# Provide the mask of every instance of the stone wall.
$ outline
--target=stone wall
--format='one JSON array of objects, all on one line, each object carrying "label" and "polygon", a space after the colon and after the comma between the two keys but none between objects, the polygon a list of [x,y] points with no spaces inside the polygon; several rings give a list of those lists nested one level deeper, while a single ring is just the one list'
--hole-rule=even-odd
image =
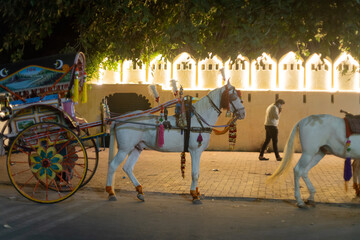
[{"label": "stone wall", "polygon": [[[344,116],[339,112],[341,108],[354,114],[360,114],[360,93],[352,92],[323,92],[275,91],[247,91],[243,90],[242,94],[246,111],[246,119],[237,121],[237,141],[235,146],[235,150],[240,151],[259,151],[261,145],[265,138],[264,119],[265,111],[268,105],[274,102],[277,97],[284,99],[286,103],[283,107],[283,111],[281,115],[279,127],[279,148],[281,152],[293,127],[298,121],[307,116],[313,114],[331,114],[340,117]],[[93,85],[89,93],[88,102],[85,104],[80,104],[76,105],[76,111],[90,122],[96,121],[100,119],[100,105],[101,101],[104,97],[114,93],[136,93],[144,96],[148,99],[152,106],[155,106],[155,101],[149,94],[147,84],[105,84],[103,85]],[[228,138],[227,134],[219,136],[213,134],[208,150],[229,150]],[[167,90],[163,90],[161,86],[157,84],[157,89],[160,96],[160,104],[173,99],[171,91]],[[205,96],[210,90],[185,90],[184,94],[200,98]],[[223,113],[220,117],[217,124],[225,124],[228,120]],[[297,142],[296,151],[302,150]]]}]

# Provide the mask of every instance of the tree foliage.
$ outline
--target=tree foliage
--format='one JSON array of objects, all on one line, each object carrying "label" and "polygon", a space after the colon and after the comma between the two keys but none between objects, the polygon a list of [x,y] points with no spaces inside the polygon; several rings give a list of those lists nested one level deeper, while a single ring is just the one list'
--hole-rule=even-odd
[{"label": "tree foliage", "polygon": [[140,60],[146,63],[155,55],[160,54],[171,61],[178,53],[185,51],[191,54],[197,59],[208,57],[210,53],[220,56],[224,60],[230,58],[235,59],[239,53],[253,60],[265,52],[276,58],[290,51],[294,51],[300,56],[306,58],[311,53],[318,53],[333,58],[339,55],[341,51],[349,52],[355,59],[360,59],[360,0],[324,0],[320,1],[308,0],[151,0],[30,0],[2,0],[0,11],[0,62],[11,62],[59,53],[83,51],[87,57],[88,72],[96,73],[99,65],[106,57],[105,66],[115,67],[114,63],[125,59]]}]

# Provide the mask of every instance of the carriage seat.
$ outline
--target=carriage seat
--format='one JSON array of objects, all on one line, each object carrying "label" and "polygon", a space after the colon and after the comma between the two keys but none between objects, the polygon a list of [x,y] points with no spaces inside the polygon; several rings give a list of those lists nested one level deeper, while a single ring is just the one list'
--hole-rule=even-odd
[{"label": "carriage seat", "polygon": [[62,106],[65,112],[74,120],[80,124],[87,123],[87,122],[84,118],[78,117],[76,116],[75,111],[74,102],[70,101],[72,100],[67,100],[63,102],[62,101]]}]

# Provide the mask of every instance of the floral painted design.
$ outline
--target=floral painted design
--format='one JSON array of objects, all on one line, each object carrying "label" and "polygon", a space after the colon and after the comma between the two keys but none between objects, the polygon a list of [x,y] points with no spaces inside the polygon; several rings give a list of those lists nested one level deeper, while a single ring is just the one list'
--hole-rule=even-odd
[{"label": "floral painted design", "polygon": [[30,155],[30,159],[31,165],[30,167],[32,172],[37,175],[38,179],[42,181],[45,181],[47,177],[48,179],[52,180],[55,178],[56,174],[57,173],[61,172],[63,169],[61,164],[63,160],[63,156],[61,154],[57,154],[57,152],[55,148],[54,147],[50,147],[46,149],[43,147],[38,147],[37,152]]}]

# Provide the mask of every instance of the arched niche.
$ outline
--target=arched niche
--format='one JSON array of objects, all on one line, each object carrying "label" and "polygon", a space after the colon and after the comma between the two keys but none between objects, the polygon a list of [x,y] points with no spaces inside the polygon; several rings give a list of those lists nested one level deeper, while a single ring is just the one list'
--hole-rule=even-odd
[{"label": "arched niche", "polygon": [[171,63],[163,58],[162,55],[158,55],[150,62],[148,79],[150,83],[152,83],[162,85],[163,88],[169,88],[169,82],[171,79]]},{"label": "arched niche", "polygon": [[282,57],[279,61],[279,69],[278,67],[279,75],[279,89],[282,90],[303,90],[304,88],[304,67],[302,66],[303,62],[304,62],[302,58],[298,57],[297,57],[295,53],[291,51]]},{"label": "arched niche", "polygon": [[330,59],[328,58],[321,58],[321,55],[315,53],[310,56],[307,60],[305,66],[305,85],[307,90],[327,90],[327,91],[331,90],[332,86],[332,63]]},{"label": "arched niche", "polygon": [[259,57],[251,62],[251,88],[253,89],[270,90],[274,90],[276,87],[276,74],[277,64],[276,60],[271,58],[271,56],[263,52],[262,56]]},{"label": "arched niche", "polygon": [[213,58],[207,58],[198,62],[198,88],[207,89],[213,89],[219,87],[223,85],[223,81],[221,75],[219,71],[223,66],[222,60],[218,57],[216,56],[211,57]]},{"label": "arched niche", "polygon": [[185,89],[189,89],[197,87],[196,86],[196,63],[193,57],[189,54],[185,52],[179,55],[174,59],[173,64],[173,78],[178,81],[181,86]]},{"label": "arched niche", "polygon": [[250,67],[250,63],[249,59],[245,57],[240,54],[235,61],[232,61],[228,60],[225,64],[224,69],[225,67],[225,73],[226,77],[230,77],[231,84],[237,88],[244,89],[248,89],[249,87]]},{"label": "arched niche", "polygon": [[357,91],[359,90],[359,71],[358,73],[359,64],[351,55],[346,53],[342,53],[334,62],[334,70],[333,68],[334,74],[334,90]]},{"label": "arched niche", "polygon": [[140,61],[136,62],[131,60],[125,60],[123,63],[122,67],[123,71],[123,83],[146,83],[146,65],[144,64]]}]

